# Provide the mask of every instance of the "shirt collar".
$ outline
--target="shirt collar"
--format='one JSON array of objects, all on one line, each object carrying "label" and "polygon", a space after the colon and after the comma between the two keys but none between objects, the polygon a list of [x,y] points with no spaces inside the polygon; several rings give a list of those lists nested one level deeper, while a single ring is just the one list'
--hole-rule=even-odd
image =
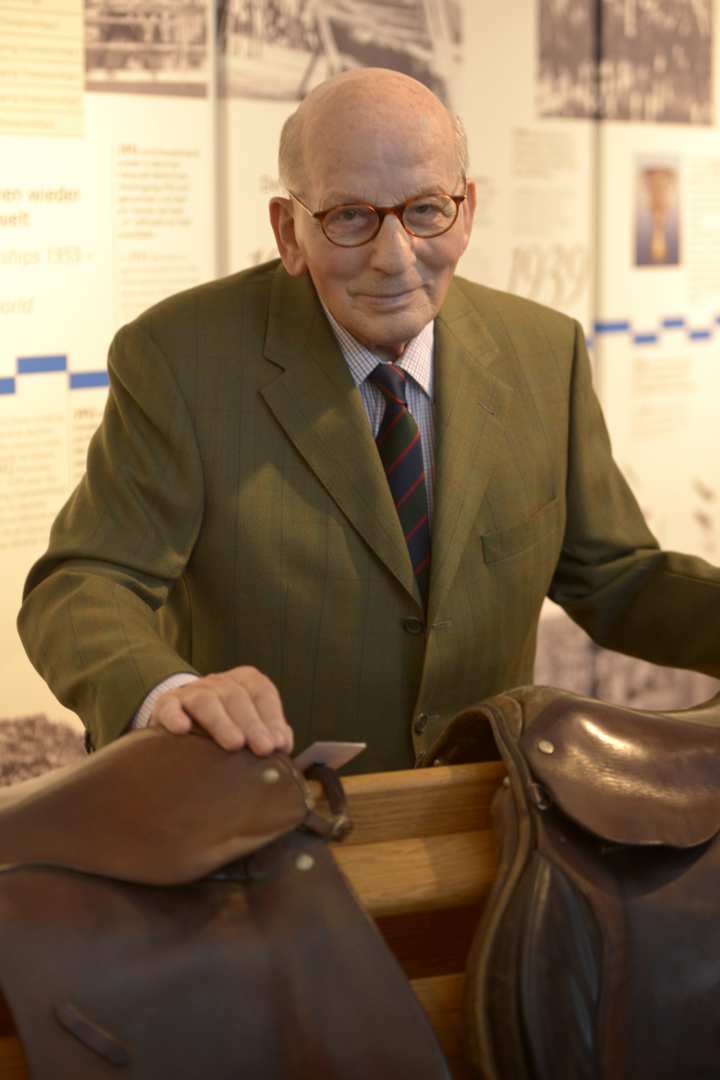
[{"label": "shirt collar", "polygon": [[[395,363],[417,382],[428,397],[433,400],[434,373],[433,368],[434,324],[432,319],[417,335],[408,342],[402,355]],[[323,303],[324,311],[329,321],[356,386],[360,386],[383,359],[357,340],[343,327],[337,322]]]}]

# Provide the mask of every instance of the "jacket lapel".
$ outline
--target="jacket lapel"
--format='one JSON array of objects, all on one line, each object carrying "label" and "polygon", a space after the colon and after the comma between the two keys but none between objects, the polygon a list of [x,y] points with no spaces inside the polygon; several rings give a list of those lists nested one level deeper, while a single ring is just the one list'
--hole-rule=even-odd
[{"label": "jacket lapel", "polygon": [[265,348],[265,357],[282,369],[281,375],[261,390],[263,397],[291,441],[347,518],[405,589],[419,603],[420,599],[399,521],[361,399],[308,277],[290,278],[280,267],[276,273],[271,300]]},{"label": "jacket lapel", "polygon": [[432,529],[432,558],[428,621],[431,622],[455,576],[494,466],[502,431],[502,417],[514,391],[490,370],[501,354],[476,309],[465,299],[460,288],[453,283],[435,325],[435,432],[436,464],[434,485],[436,510]]}]

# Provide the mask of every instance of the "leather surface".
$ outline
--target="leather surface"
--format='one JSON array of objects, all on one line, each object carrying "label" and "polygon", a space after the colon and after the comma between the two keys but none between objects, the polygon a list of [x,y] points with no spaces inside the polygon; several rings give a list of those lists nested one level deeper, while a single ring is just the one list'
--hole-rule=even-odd
[{"label": "leather surface", "polygon": [[[720,830],[720,769],[717,762],[720,745],[720,698],[705,708],[671,713],[643,712],[578,697],[562,696],[542,710],[524,732],[519,744],[534,776],[555,803],[573,820],[609,841],[625,844],[664,844],[681,848],[697,846],[711,838]],[[552,743],[552,753],[542,753],[542,745]]]},{"label": "leather surface", "polygon": [[[95,1080],[116,1072],[109,1068],[113,1057],[123,1057],[116,1074],[139,1080],[200,1080],[327,1077],[348,1080],[410,1075],[425,1080],[448,1080],[447,1070],[426,1017],[372,923],[363,915],[340,878],[326,844],[318,837],[291,833],[264,850],[262,865],[251,882],[207,882],[167,889],[126,884],[56,870],[30,869],[0,875],[0,984],[11,1003],[33,1080]],[[296,868],[299,855],[313,859],[307,871]],[[68,1013],[76,1018],[77,1035],[68,1024]]]},{"label": "leather surface", "polygon": [[[309,813],[308,792],[286,756],[277,754],[263,760],[248,753],[227,753],[206,736],[190,734],[179,739],[155,728],[131,733],[78,764],[72,764],[35,779],[0,789],[0,866],[36,863],[66,867],[140,883],[168,885],[194,880],[280,836],[303,822]],[[270,771],[272,783],[263,779]]]},{"label": "leather surface", "polygon": [[[720,840],[717,835],[720,797],[720,698],[693,709],[662,714],[619,708],[548,688],[523,687],[498,696],[461,715],[456,723],[461,754],[471,753],[473,724],[477,727],[476,748],[485,748],[490,728],[509,772],[493,806],[501,852],[499,873],[471,951],[465,990],[469,1053],[488,1080],[626,1080],[649,1076],[657,1080],[707,1080],[718,1075],[720,1032],[716,1017],[720,974],[720,922],[716,913],[720,890]],[[433,749],[435,760],[453,759],[453,725]]]},{"label": "leather surface", "polygon": [[[348,887],[327,846],[301,777],[282,754],[261,760],[248,752],[227,753],[202,736],[172,737],[156,730],[127,736],[79,764],[4,791],[0,811],[0,1015],[12,1015],[33,1080],[96,1080],[113,1075],[135,1080],[236,1080],[305,1080],[310,1076],[344,1080],[411,1075],[422,1080],[449,1080],[447,1066],[427,1018],[393,956]],[[344,801],[336,784],[331,801],[341,821]]]}]

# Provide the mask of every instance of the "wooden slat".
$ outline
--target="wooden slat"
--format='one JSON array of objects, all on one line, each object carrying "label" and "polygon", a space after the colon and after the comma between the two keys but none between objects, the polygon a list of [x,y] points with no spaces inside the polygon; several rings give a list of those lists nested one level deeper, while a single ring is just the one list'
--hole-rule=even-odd
[{"label": "wooden slat", "polygon": [[28,1074],[24,1055],[19,1041],[14,1037],[0,1037],[0,1079],[5,1080],[26,1080]]},{"label": "wooden slat", "polygon": [[[489,805],[506,771],[502,762],[483,763],[381,773],[343,778],[353,830],[343,843],[351,845],[490,829]],[[311,786],[321,812],[325,809],[319,784],[313,782]]]},{"label": "wooden slat", "polygon": [[449,1013],[456,1013],[462,1010],[465,975],[460,974],[441,976],[412,980],[411,985],[426,1012],[430,1015]]},{"label": "wooden slat", "polygon": [[445,907],[462,907],[482,900],[490,888],[496,869],[493,837],[489,831],[477,831],[443,836],[431,836],[426,839],[417,838],[354,846],[335,845],[333,851],[336,861],[348,878],[363,905],[373,917],[428,910]]},{"label": "wooden slat", "polygon": [[457,974],[437,977],[418,979],[411,982],[412,987],[427,1014],[448,1061],[453,1080],[469,1080],[477,1075],[471,1071],[464,1058],[463,1047],[463,994],[465,978],[464,974]]}]

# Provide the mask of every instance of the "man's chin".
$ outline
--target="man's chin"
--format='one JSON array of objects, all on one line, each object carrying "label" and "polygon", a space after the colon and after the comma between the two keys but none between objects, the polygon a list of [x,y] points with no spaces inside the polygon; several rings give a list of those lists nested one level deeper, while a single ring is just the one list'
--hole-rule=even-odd
[{"label": "man's chin", "polygon": [[424,313],[396,311],[355,320],[346,327],[355,338],[372,350],[385,349],[401,352],[407,342],[416,336],[434,318],[431,312]]}]

